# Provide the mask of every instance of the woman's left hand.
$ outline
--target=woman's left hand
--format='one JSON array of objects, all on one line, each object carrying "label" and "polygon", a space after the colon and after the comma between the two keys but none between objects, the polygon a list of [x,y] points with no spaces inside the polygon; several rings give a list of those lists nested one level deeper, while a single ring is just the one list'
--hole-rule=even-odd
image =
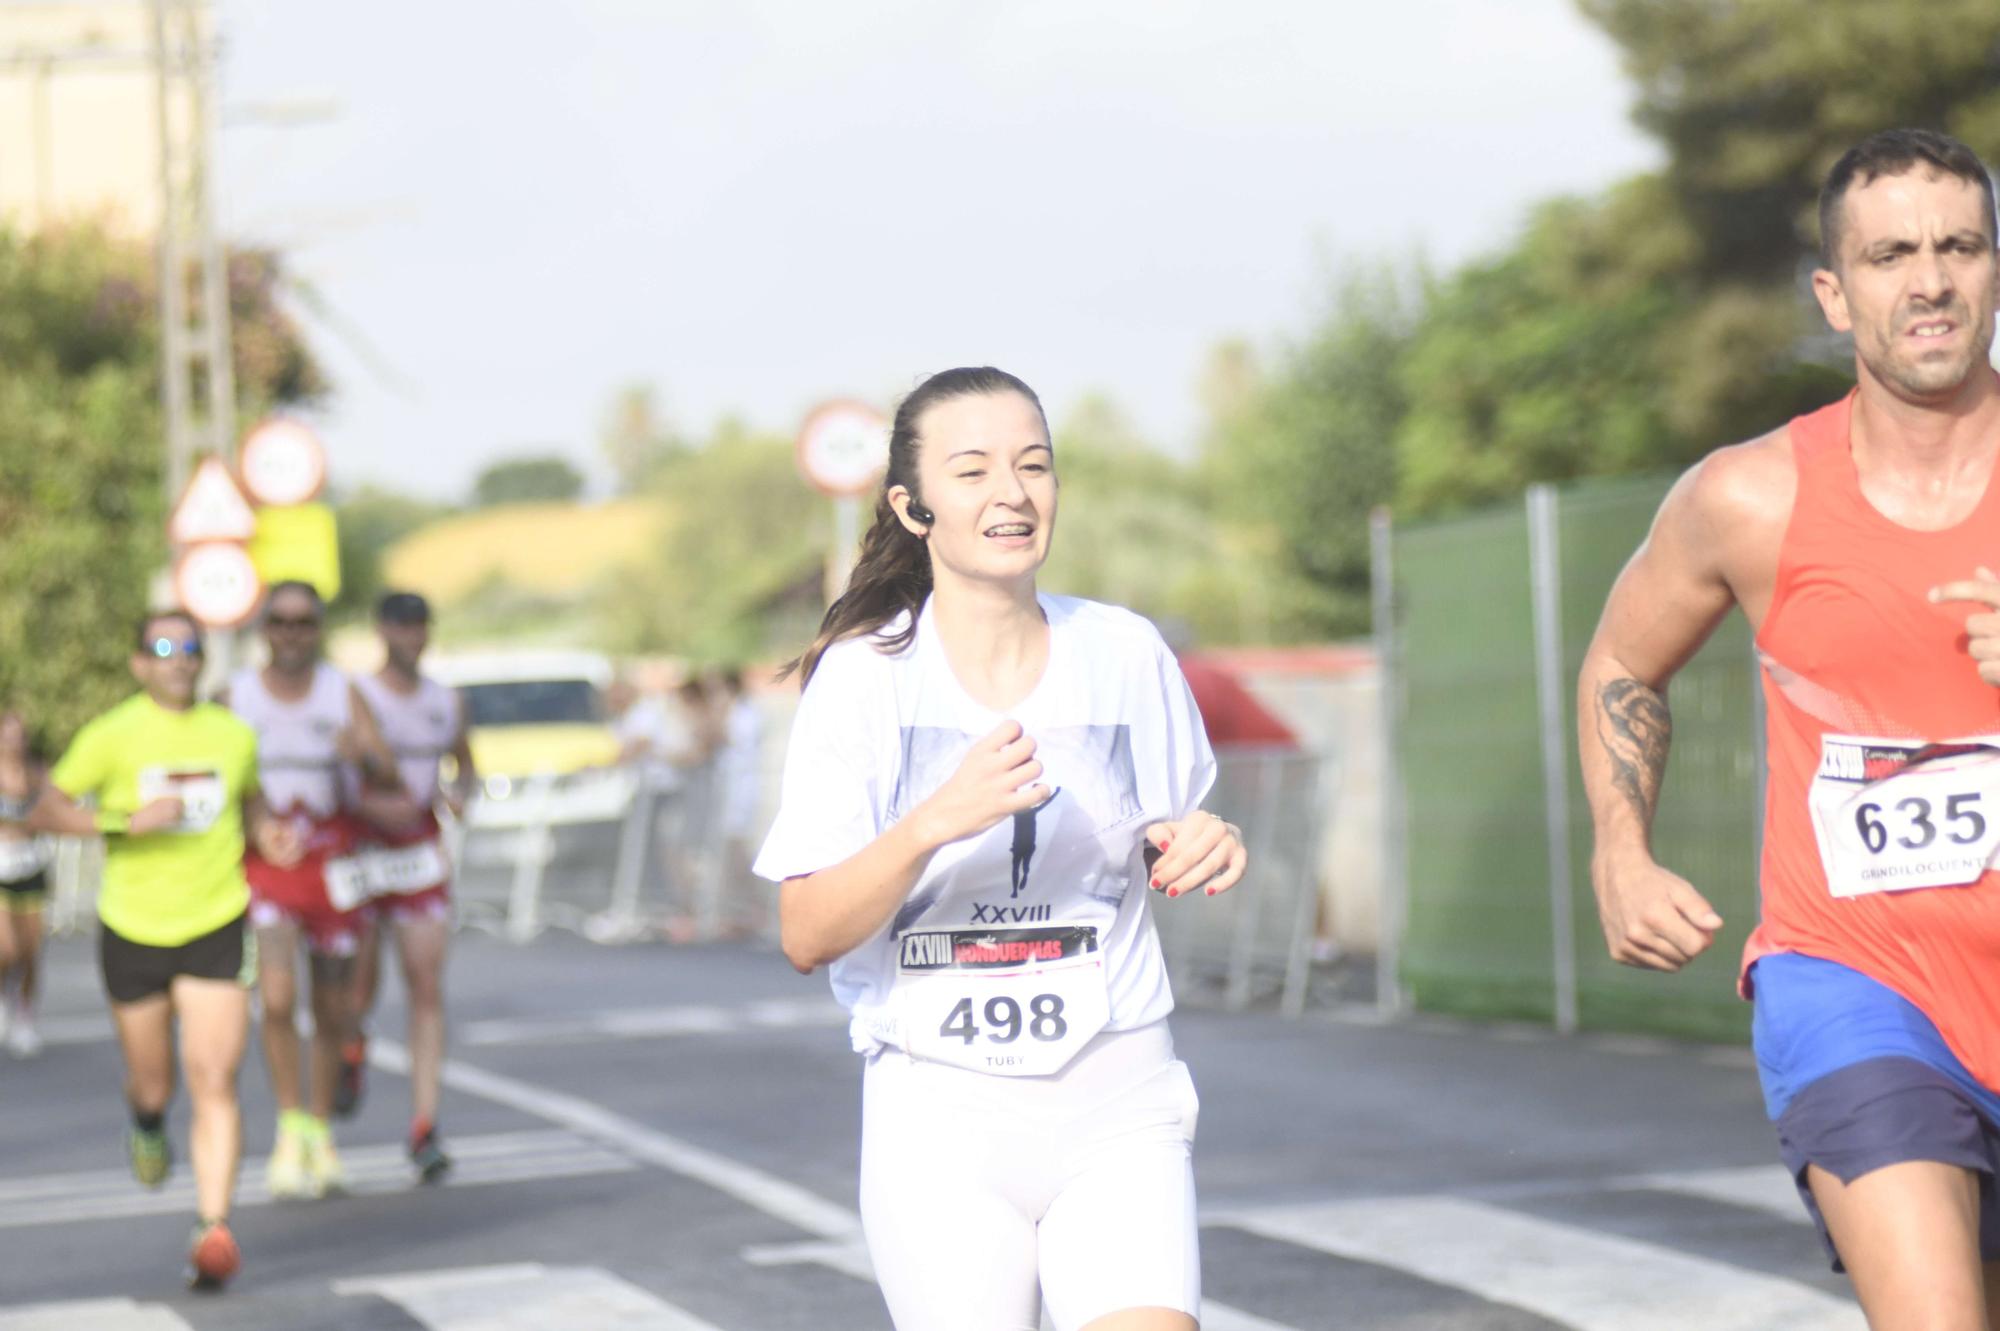
[{"label": "woman's left hand", "polygon": [[1199,809],[1182,820],[1154,823],[1145,830],[1148,841],[1162,852],[1151,870],[1150,886],[1170,897],[1201,890],[1211,896],[1235,886],[1245,874],[1248,857],[1239,828]]}]

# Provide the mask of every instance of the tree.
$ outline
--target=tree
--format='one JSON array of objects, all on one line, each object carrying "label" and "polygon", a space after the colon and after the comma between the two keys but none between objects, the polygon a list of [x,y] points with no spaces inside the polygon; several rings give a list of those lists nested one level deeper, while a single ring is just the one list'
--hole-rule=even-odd
[{"label": "tree", "polygon": [[648,487],[669,507],[669,516],[653,556],[600,590],[597,601],[602,640],[612,649],[629,652],[669,652],[701,661],[735,661],[804,645],[770,641],[769,628],[787,591],[816,576],[825,555],[831,526],[828,502],[798,478],[791,439],[754,433],[734,421],[724,421],[705,444],[672,453]]},{"label": "tree", "polygon": [[689,444],[662,414],[652,387],[638,383],[624,388],[615,397],[603,427],[600,446],[613,471],[619,494],[641,494],[667,464],[687,451]]},{"label": "tree", "polygon": [[382,554],[399,539],[452,511],[451,507],[369,485],[335,503],[342,582],[341,594],[332,609],[337,618],[351,623],[371,617],[375,605],[387,588],[382,571]]},{"label": "tree", "polygon": [[1305,342],[1282,351],[1275,372],[1257,376],[1240,348],[1225,347],[1212,365],[1209,381],[1212,417],[1201,460],[1201,475],[1248,555],[1267,559],[1262,591],[1269,599],[1261,615],[1269,635],[1285,641],[1365,632],[1369,611],[1368,514],[1394,495],[1397,467],[1394,436],[1408,409],[1400,371],[1422,306],[1420,272],[1354,270],[1340,280],[1325,318]]},{"label": "tree", "polygon": [[[86,226],[25,236],[0,228],[0,705],[20,706],[47,747],[61,748],[81,722],[133,690],[127,662],[153,577],[165,564],[162,424],[160,417],[154,266],[150,250]],[[230,264],[237,381],[247,411],[298,401],[324,390],[319,372],[273,297],[282,272],[272,255],[236,254]]]},{"label": "tree", "polygon": [[473,507],[482,508],[512,503],[537,502],[562,502],[575,499],[582,491],[584,478],[572,464],[559,456],[543,455],[507,459],[488,466],[476,477],[472,501]]}]

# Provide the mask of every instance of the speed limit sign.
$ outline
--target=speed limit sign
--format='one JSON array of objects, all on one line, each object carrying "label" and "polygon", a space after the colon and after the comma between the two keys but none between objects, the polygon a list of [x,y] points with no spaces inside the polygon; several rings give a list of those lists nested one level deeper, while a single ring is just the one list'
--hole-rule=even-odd
[{"label": "speed limit sign", "polygon": [[246,437],[240,451],[239,470],[247,489],[259,503],[271,506],[292,506],[312,501],[324,487],[327,472],[325,449],[315,433],[301,421],[276,415],[257,424]]},{"label": "speed limit sign", "polygon": [[798,465],[805,479],[821,492],[834,497],[855,497],[869,492],[877,483],[888,465],[889,422],[879,411],[861,402],[843,399],[822,404],[809,414],[799,434],[796,447]]},{"label": "speed limit sign", "polygon": [[245,623],[256,609],[263,587],[252,561],[241,544],[217,541],[193,544],[180,555],[174,567],[174,587],[179,604],[206,627],[220,629],[235,628]]}]

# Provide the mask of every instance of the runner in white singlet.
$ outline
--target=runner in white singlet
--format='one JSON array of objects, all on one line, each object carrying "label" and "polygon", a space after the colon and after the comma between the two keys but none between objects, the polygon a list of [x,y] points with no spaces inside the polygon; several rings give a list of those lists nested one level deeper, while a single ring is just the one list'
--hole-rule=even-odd
[{"label": "runner in white singlet", "polygon": [[[451,1166],[436,1126],[446,1026],[441,984],[450,928],[450,866],[445,857],[436,807],[441,801],[454,817],[461,816],[476,777],[461,698],[454,690],[421,674],[420,662],[429,640],[430,609],[423,597],[411,592],[390,592],[377,604],[376,623],[386,656],[380,672],[354,680],[373,710],[400,772],[402,789],[392,792],[370,791],[355,772],[350,778],[356,805],[367,827],[364,860],[370,892],[355,978],[355,1037],[343,1053],[343,1088],[353,1092],[335,1103],[349,1112],[359,1099],[365,1048],[362,1025],[376,1000],[382,928],[393,928],[405,986],[413,1105],[408,1154],[423,1181],[440,1179]],[[450,755],[455,762],[452,782],[441,783],[441,760]]]},{"label": "runner in white singlet", "polygon": [[[290,820],[306,849],[296,864],[273,865],[251,848],[244,857],[259,948],[263,1044],[279,1114],[276,1142],[267,1166],[267,1185],[274,1196],[318,1196],[344,1188],[345,1180],[329,1127],[343,1046],[352,1020],[351,980],[358,928],[357,824],[347,811],[341,776],[343,762],[362,765],[371,784],[394,789],[399,777],[368,705],[342,673],[320,659],[322,600],[312,585],[280,581],[267,595],[263,626],[270,663],[240,671],[230,679],[224,701],[257,733],[260,783],[271,815]],[[309,1079],[306,1075],[294,1015],[297,991],[296,956],[301,940],[307,945],[314,1026]]]},{"label": "runner in white singlet", "polygon": [[1170,896],[1228,890],[1247,863],[1238,830],[1199,808],[1216,772],[1198,713],[1172,655],[1149,623],[1124,609],[1036,592],[1057,512],[1054,459],[1040,402],[1022,381],[995,369],[957,369],[927,379],[897,410],[883,495],[852,580],[800,662],[806,682],[788,749],[780,811],[756,864],[758,874],[780,882],[783,949],[802,972],[830,963],[835,994],[852,1011],[851,1041],[865,1057],[861,1208],[873,1267],[899,1331],[1036,1331],[1043,1301],[1058,1331],[1194,1331],[1199,1307],[1199,1259],[1190,1153],[1198,1104],[1165,1022],[1173,1004],[1145,887]]}]

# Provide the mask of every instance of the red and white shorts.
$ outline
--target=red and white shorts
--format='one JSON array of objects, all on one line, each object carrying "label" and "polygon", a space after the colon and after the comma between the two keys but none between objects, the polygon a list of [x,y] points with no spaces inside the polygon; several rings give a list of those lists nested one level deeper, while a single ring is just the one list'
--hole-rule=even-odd
[{"label": "red and white shorts", "polygon": [[339,908],[329,892],[328,869],[347,860],[356,846],[361,828],[344,813],[321,819],[296,811],[288,816],[305,832],[305,853],[297,863],[283,867],[267,861],[255,849],[246,847],[244,865],[252,896],[250,918],[254,927],[265,928],[288,924],[298,927],[313,952],[338,957],[354,955],[362,922],[355,910]]},{"label": "red and white shorts", "polygon": [[421,823],[403,833],[370,827],[359,856],[366,868],[368,900],[363,910],[380,921],[448,921],[451,913],[449,894],[452,867],[443,847],[441,826],[435,814],[427,811]]}]

